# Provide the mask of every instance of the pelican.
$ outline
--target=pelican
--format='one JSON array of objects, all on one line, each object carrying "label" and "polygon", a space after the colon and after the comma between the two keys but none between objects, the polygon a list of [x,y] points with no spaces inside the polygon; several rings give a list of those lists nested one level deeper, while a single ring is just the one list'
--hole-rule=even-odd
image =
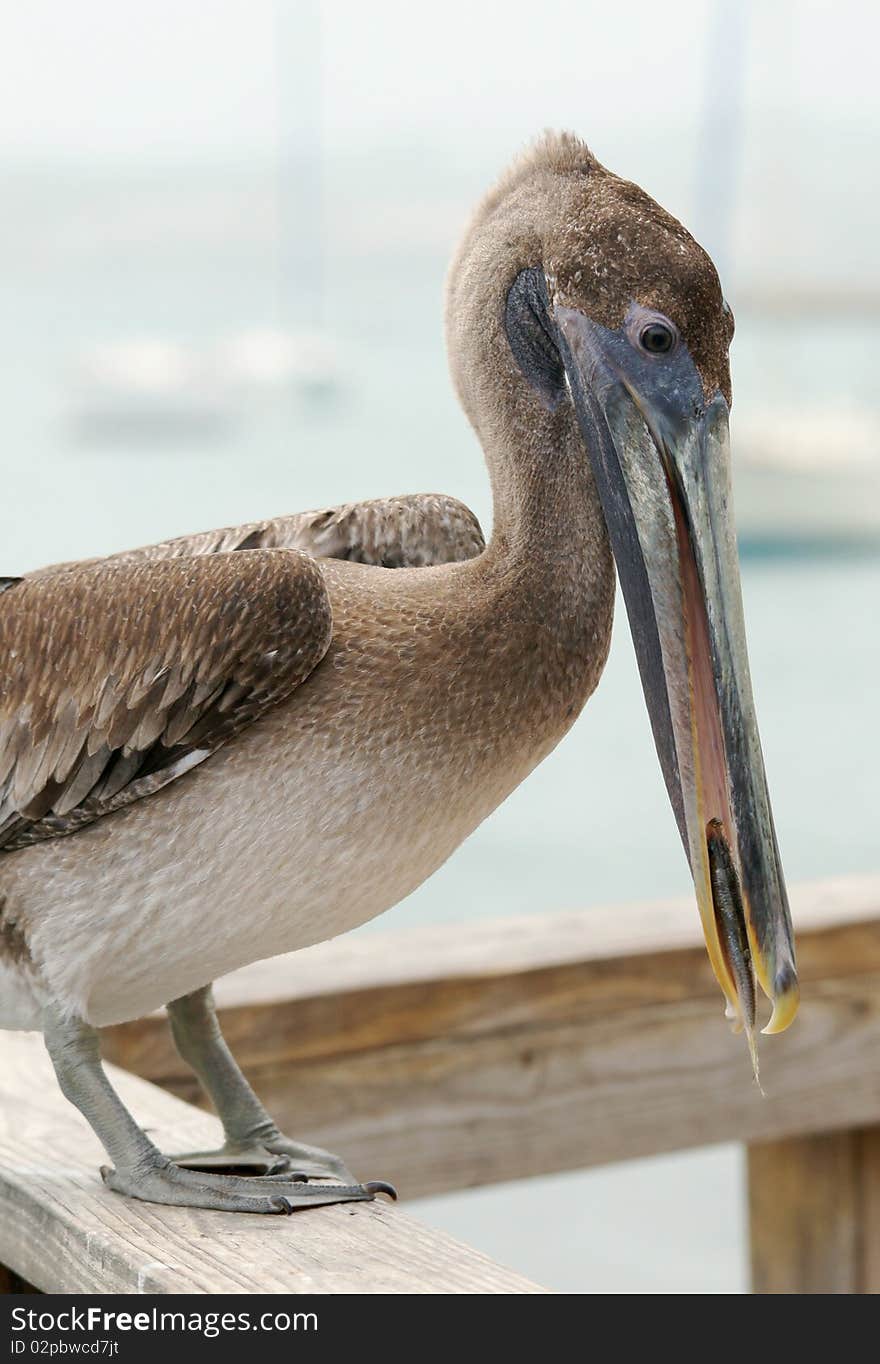
[{"label": "pelican", "polygon": [[[214,531],[2,580],[0,617],[0,1027],[41,1029],[62,1090],[90,1123],[114,1164],[101,1172],[112,1190],[152,1202],[267,1213],[375,1196],[382,1182],[357,1182],[339,1157],[283,1135],[260,1103],[225,1044],[212,1006],[211,981],[245,964],[331,938],[382,913],[424,882],[562,739],[598,683],[609,648],[617,564],[658,754],[694,882],[708,953],[731,1015],[753,1037],[756,978],[773,1007],[765,1032],[787,1027],[798,1003],[791,925],[751,694],[730,496],[728,349],[734,325],[711,260],[683,227],[639,188],[606,170],[573,134],[550,134],[517,160],[477,208],[450,270],[446,311],[447,349],[457,395],[485,451],[495,504],[490,543],[466,507],[443,495],[393,497]],[[101,1065],[98,1030],[167,1005],[176,1046],[200,1078],[224,1125],[223,1149],[171,1157],[156,1148],[115,1093]]]}]

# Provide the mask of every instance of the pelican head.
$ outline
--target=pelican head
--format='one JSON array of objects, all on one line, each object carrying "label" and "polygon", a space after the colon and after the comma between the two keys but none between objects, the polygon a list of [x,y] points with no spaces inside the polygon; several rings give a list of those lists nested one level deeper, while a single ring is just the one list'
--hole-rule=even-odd
[{"label": "pelican head", "polygon": [[[709,957],[732,1014],[752,1036],[755,1008],[752,970],[773,1007],[765,1032],[782,1031],[795,1016],[798,992],[788,903],[769,799],[749,675],[731,496],[728,418],[732,399],[728,354],[735,324],[709,256],[680,224],[639,188],[605,170],[577,138],[549,136],[502,180],[477,212],[451,276],[448,314],[454,377],[465,408],[482,436],[512,445],[526,425],[574,443],[593,478],[586,495],[598,496],[626,604],[660,764],[691,869]],[[546,460],[554,442],[543,437],[532,444]],[[503,398],[486,400],[486,373]]]}]

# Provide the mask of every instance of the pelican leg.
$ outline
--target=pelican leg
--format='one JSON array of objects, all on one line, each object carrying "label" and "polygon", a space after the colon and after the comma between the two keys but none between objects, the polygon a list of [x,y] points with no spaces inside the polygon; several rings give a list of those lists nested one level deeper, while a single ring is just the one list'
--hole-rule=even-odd
[{"label": "pelican leg", "polygon": [[[296,1141],[281,1133],[244,1076],[223,1037],[215,1011],[211,985],[169,1003],[168,1011],[175,1044],[182,1058],[193,1068],[223,1123],[225,1138],[223,1147],[215,1151],[188,1153],[174,1158],[179,1165],[195,1170],[237,1170],[275,1179],[312,1178],[340,1180],[344,1185],[356,1185],[354,1177],[339,1157],[320,1148]],[[361,1186],[372,1192],[382,1191],[394,1197],[393,1187],[378,1181]]]},{"label": "pelican leg", "polygon": [[283,1214],[300,1207],[372,1199],[375,1192],[367,1185],[307,1184],[283,1177],[264,1181],[195,1171],[181,1167],[160,1152],[140,1128],[111,1085],[102,1065],[97,1031],[82,1021],[67,1019],[51,1006],[43,1013],[44,1038],[62,1093],[86,1118],[114,1162],[114,1168],[101,1168],[103,1181],[114,1190],[144,1201],[226,1211]]}]

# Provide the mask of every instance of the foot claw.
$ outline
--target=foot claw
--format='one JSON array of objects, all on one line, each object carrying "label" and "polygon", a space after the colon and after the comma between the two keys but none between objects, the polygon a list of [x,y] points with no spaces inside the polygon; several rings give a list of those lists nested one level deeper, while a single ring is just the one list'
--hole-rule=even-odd
[{"label": "foot claw", "polygon": [[279,1196],[270,1200],[271,1205],[274,1210],[281,1214],[290,1215],[294,1212],[293,1206],[289,1200],[283,1196]]},{"label": "foot claw", "polygon": [[392,1201],[397,1201],[398,1196],[396,1189],[391,1183],[384,1181],[368,1181],[363,1184],[363,1188],[373,1197],[377,1194],[381,1193],[386,1195]]}]

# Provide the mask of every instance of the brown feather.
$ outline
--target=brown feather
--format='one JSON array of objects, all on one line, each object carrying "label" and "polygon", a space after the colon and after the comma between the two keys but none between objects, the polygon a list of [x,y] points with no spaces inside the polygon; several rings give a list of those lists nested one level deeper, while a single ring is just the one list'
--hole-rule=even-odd
[{"label": "brown feather", "polygon": [[390,568],[428,566],[471,559],[483,552],[485,542],[477,517],[457,499],[441,494],[416,494],[364,501],[194,534],[116,554],[106,559],[57,564],[35,571],[28,580],[80,570],[88,564],[116,565],[182,557],[198,557],[231,551],[244,552],[262,548],[299,549],[316,557],[346,560]]},{"label": "brown feather", "polygon": [[38,840],[69,833],[156,790],[200,762],[287,695],[310,673],[329,646],[330,609],[320,567],[303,553],[388,567],[417,567],[473,558],[485,548],[477,519],[458,500],[440,495],[414,495],[354,504],[192,535],[97,560],[54,565],[16,581],[0,605],[0,652],[17,663],[0,678],[0,850],[20,848]]},{"label": "brown feather", "polygon": [[246,554],[219,553],[198,558],[111,560],[30,577],[0,602],[0,656],[26,661],[0,677],[0,847],[13,848],[72,830],[155,790],[201,760],[287,695],[314,669],[330,643],[330,608],[318,564],[299,552],[270,549]]}]

